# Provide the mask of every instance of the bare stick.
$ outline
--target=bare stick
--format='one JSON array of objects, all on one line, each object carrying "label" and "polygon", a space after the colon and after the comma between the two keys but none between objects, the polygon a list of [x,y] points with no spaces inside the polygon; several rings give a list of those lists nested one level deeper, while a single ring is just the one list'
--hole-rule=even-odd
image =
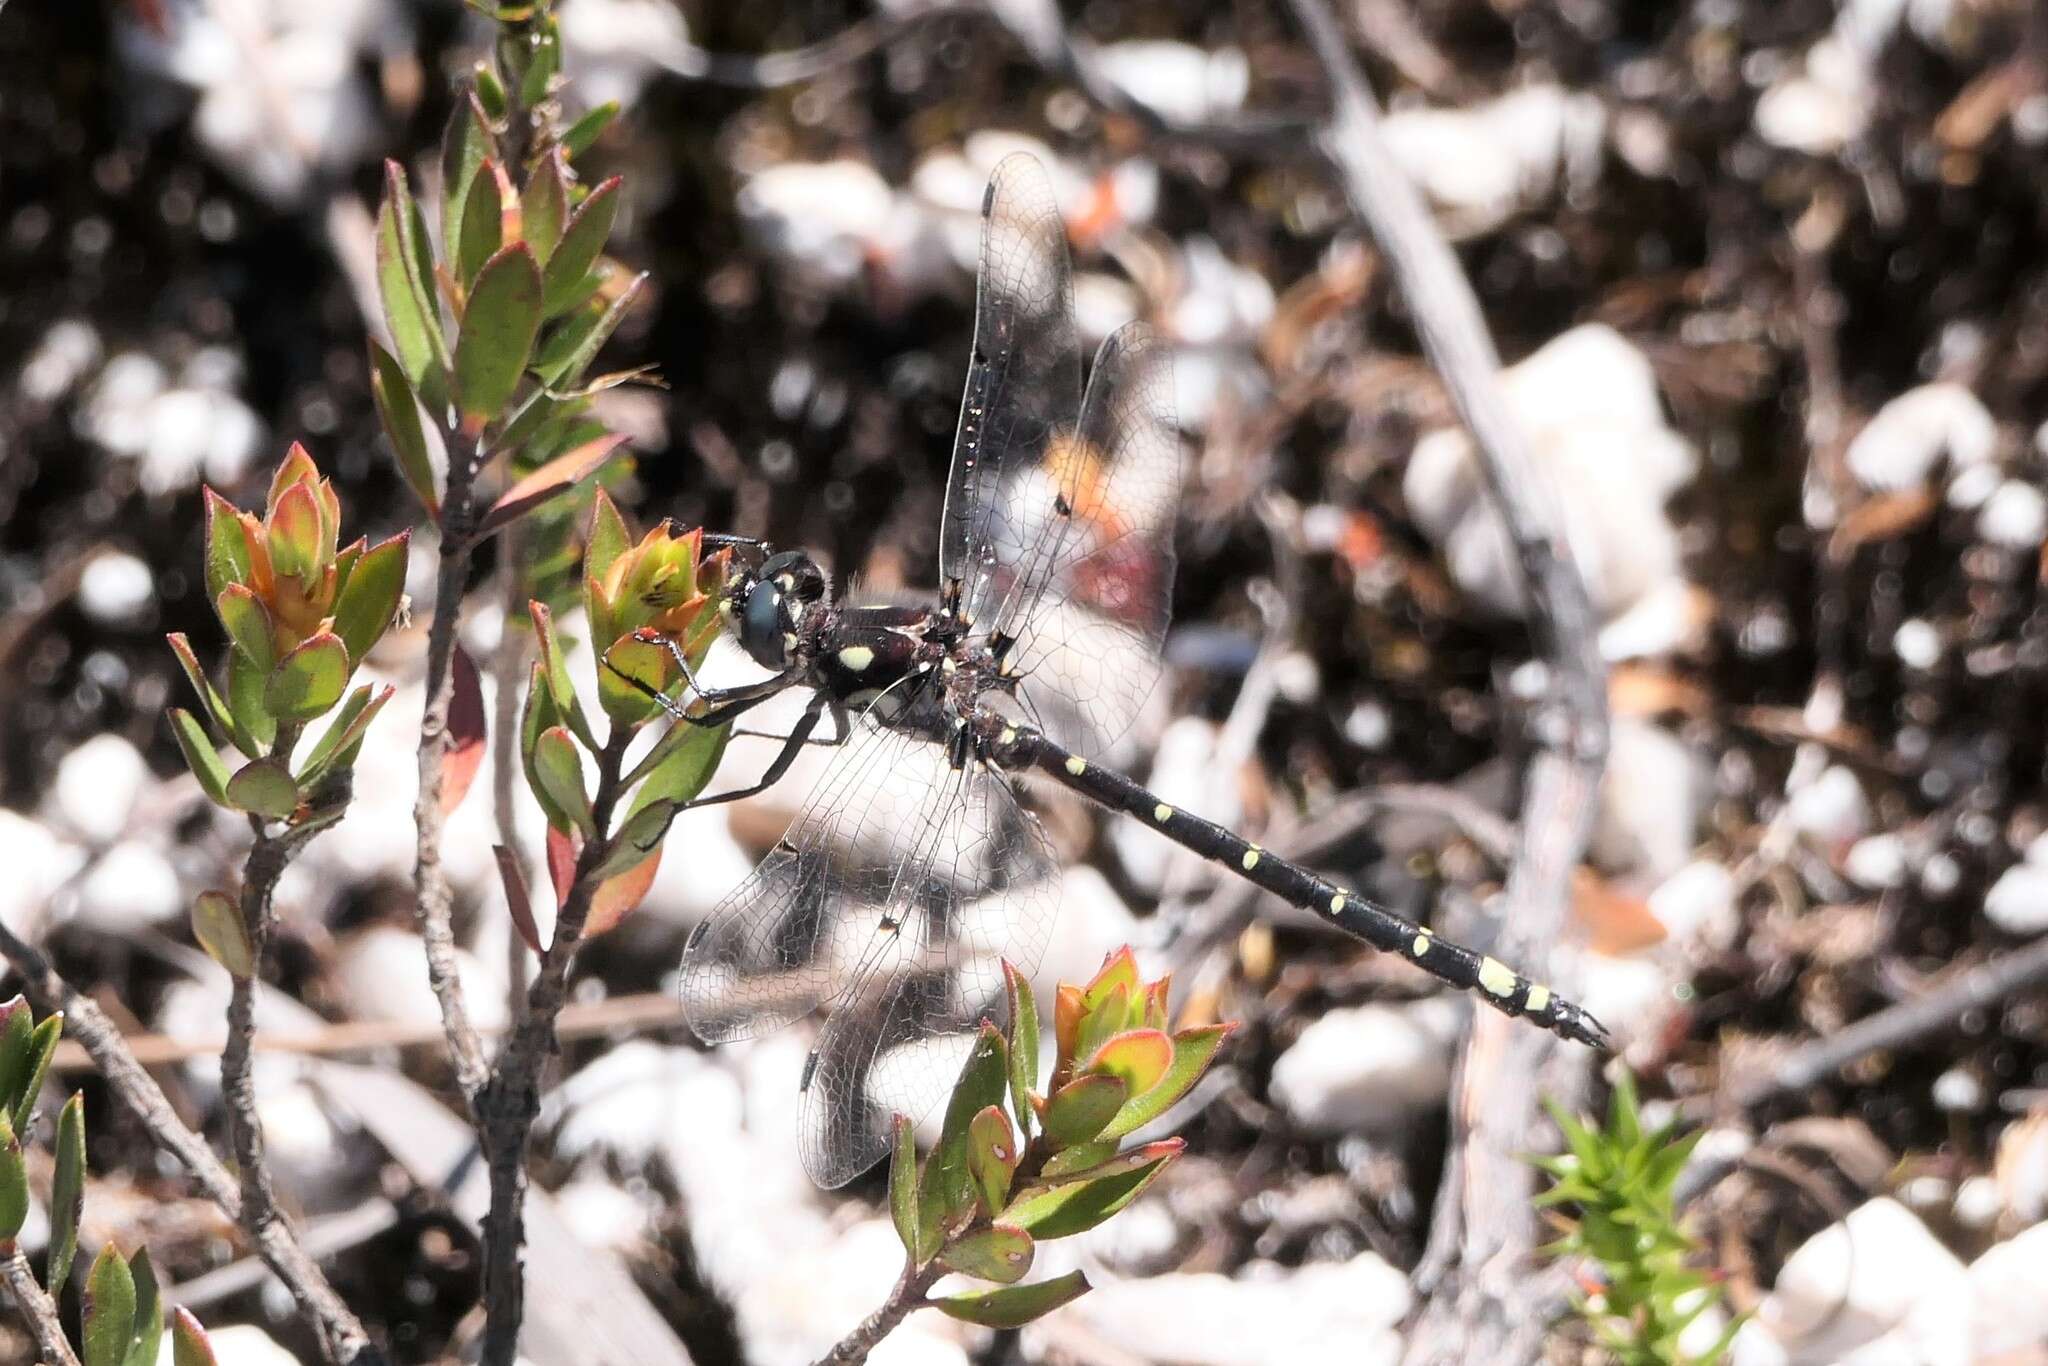
[{"label": "bare stick", "polygon": [[453,692],[452,666],[456,629],[473,546],[473,490],[477,453],[474,441],[452,446],[440,521],[439,560],[433,614],[429,629],[424,707],[418,753],[418,791],[415,808],[417,838],[415,876],[417,926],[424,948],[430,985],[438,1002],[458,1084],[472,1106],[487,1074],[481,1042],[469,1018],[458,973],[452,921],[453,893],[441,861],[445,821],[442,806],[445,764],[449,746],[448,723]]},{"label": "bare stick", "polygon": [[911,1313],[926,1304],[926,1294],[944,1270],[935,1259],[920,1270],[907,1262],[888,1299],[814,1366],[855,1366],[866,1361],[873,1349]]},{"label": "bare stick", "polygon": [[[116,1026],[91,999],[66,982],[39,950],[20,939],[0,922],[0,950],[44,1009],[64,1012],[66,1032],[84,1046],[115,1093],[158,1144],[186,1166],[205,1195],[230,1218],[240,1221],[242,1201],[239,1185],[205,1142],[182,1123],[159,1087],[129,1051]],[[315,1315],[333,1360],[345,1366],[383,1366],[384,1357],[282,1220],[272,1220],[251,1231],[261,1256],[299,1302]]]},{"label": "bare stick", "polygon": [[82,1366],[64,1335],[57,1305],[37,1281],[25,1257],[10,1239],[0,1255],[0,1279],[31,1330],[46,1366]]},{"label": "bare stick", "polygon": [[[486,1328],[481,1359],[485,1366],[509,1366],[515,1360],[524,1293],[522,1257],[525,1166],[532,1125],[539,1112],[539,1072],[556,1048],[555,1024],[566,1000],[568,979],[600,879],[593,875],[610,852],[610,841],[601,834],[588,840],[579,854],[571,889],[558,917],[554,933],[528,991],[524,1015],[516,1022],[474,1103],[490,1175],[491,1201],[484,1223]],[[620,725],[598,757],[598,781],[592,803],[595,830],[607,832],[622,788],[621,777],[631,729]]]},{"label": "bare stick", "polygon": [[[1376,105],[1337,25],[1322,0],[1289,0],[1333,91],[1334,109],[1315,141],[1341,178],[1353,208],[1380,247],[1409,306],[1427,354],[1471,434],[1495,505],[1515,549],[1528,595],[1531,631],[1549,667],[1549,696],[1533,720],[1538,746],[1526,777],[1518,851],[1507,878],[1506,900],[1511,912],[1499,944],[1509,961],[1540,963],[1562,927],[1573,869],[1590,834],[1607,741],[1604,671],[1592,607],[1563,535],[1563,521],[1500,391],[1498,357],[1468,280],[1382,138]],[[1540,1331],[1545,1316],[1524,1296],[1547,1293],[1542,1282],[1522,1274],[1522,1260],[1535,1241],[1532,1170],[1521,1160],[1548,1038],[1489,1019],[1477,1020],[1461,1069],[1455,1113],[1468,1131],[1459,1149],[1461,1181],[1446,1182],[1437,1220],[1462,1222],[1466,1279],[1458,1294],[1434,1298],[1410,1344],[1410,1358],[1517,1359],[1514,1347]]]}]

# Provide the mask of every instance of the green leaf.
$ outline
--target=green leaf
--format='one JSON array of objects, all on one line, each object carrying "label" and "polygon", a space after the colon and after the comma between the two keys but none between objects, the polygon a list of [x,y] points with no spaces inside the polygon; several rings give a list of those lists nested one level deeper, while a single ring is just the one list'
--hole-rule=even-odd
[{"label": "green leaf", "polygon": [[550,15],[535,27],[528,53],[527,64],[521,77],[521,102],[530,109],[541,104],[548,98],[553,78],[560,69],[560,43],[555,21]]},{"label": "green leaf", "polygon": [[456,388],[467,431],[479,434],[500,412],[511,397],[528,362],[542,314],[542,276],[529,246],[514,242],[490,258],[479,271],[463,318],[454,360]]},{"label": "green leaf", "polygon": [[571,160],[581,156],[593,145],[620,112],[618,101],[608,101],[582,114],[561,136],[561,144]]},{"label": "green leaf", "polygon": [[1078,1145],[1053,1154],[1040,1169],[1039,1177],[1045,1184],[1052,1184],[1057,1180],[1086,1174],[1117,1156],[1118,1140],[1114,1138],[1105,1138]]},{"label": "green leaf", "polygon": [[157,1366],[164,1329],[164,1310],[154,1269],[146,1249],[139,1249],[128,1263],[135,1289],[136,1299],[130,1343],[122,1366]]},{"label": "green leaf", "polygon": [[268,611],[251,588],[241,584],[230,584],[215,600],[217,612],[235,645],[260,671],[266,673],[275,666],[277,658],[275,640]]},{"label": "green leaf", "polygon": [[300,788],[286,766],[282,755],[249,762],[230,779],[226,790],[227,804],[234,808],[272,820],[283,820],[295,812],[301,799]]},{"label": "green leaf", "polygon": [[136,1303],[136,1285],[126,1262],[111,1243],[103,1246],[89,1273],[84,1296],[82,1366],[124,1366],[132,1340]]},{"label": "green leaf", "polygon": [[77,1250],[78,1231],[82,1216],[86,1166],[84,1103],[82,1093],[74,1093],[59,1111],[54,1142],[55,1168],[52,1184],[49,1215],[51,1227],[45,1281],[52,1299],[59,1296],[71,1273]]},{"label": "green leaf", "polygon": [[566,167],[559,149],[549,149],[534,169],[523,194],[521,209],[523,239],[533,247],[537,260],[544,266],[560,241],[569,210],[569,191]]},{"label": "green leaf", "polygon": [[1002,1220],[1023,1229],[1040,1241],[1071,1236],[1094,1228],[1134,1200],[1177,1155],[1182,1145],[1176,1140],[1171,1140],[1172,1151],[1149,1157],[1131,1170],[1116,1170],[1099,1178],[1077,1179],[1055,1185],[1038,1185],[1020,1192],[1002,1214]]},{"label": "green leaf", "polygon": [[247,980],[255,974],[253,945],[239,904],[228,894],[215,890],[202,891],[195,899],[190,914],[191,926],[195,939],[206,953],[238,980]]},{"label": "green leaf", "polygon": [[939,1253],[939,1262],[949,1270],[1002,1284],[1012,1284],[1029,1272],[1035,1250],[1034,1240],[1019,1228],[999,1223],[958,1238]]},{"label": "green leaf", "polygon": [[542,674],[556,713],[565,720],[571,730],[588,749],[595,751],[600,748],[580,703],[553,620],[551,609],[545,603],[529,599],[529,616],[535,631]]},{"label": "green leaf", "polygon": [[420,211],[410,192],[403,168],[395,160],[385,162],[386,192],[376,220],[375,251],[379,292],[397,356],[411,387],[435,408],[443,391],[449,359],[433,280],[431,255],[422,239],[424,232]]},{"label": "green leaf", "polygon": [[1091,1058],[1107,1040],[1124,1029],[1134,991],[1120,982],[1113,985],[1098,999],[1092,1001],[1084,995],[1082,1017],[1076,1037],[1074,1057],[1077,1066],[1084,1060]]},{"label": "green leaf", "polygon": [[203,489],[205,525],[205,578],[209,600],[215,599],[231,584],[248,582],[252,573],[252,560],[248,530],[238,511],[209,486]]},{"label": "green leaf", "polygon": [[354,690],[336,714],[305,760],[298,777],[299,786],[309,790],[316,786],[332,767],[351,767],[362,737],[379,712],[396,692],[392,685],[377,686],[366,684]]},{"label": "green leaf", "polygon": [[1086,1293],[1090,1287],[1083,1272],[1077,1270],[1046,1281],[985,1291],[973,1291],[931,1299],[931,1304],[953,1318],[987,1327],[1001,1329],[1019,1328]]},{"label": "green leaf", "polygon": [[641,272],[601,311],[593,306],[561,323],[542,346],[534,361],[533,369],[550,390],[573,389],[605,343],[628,314],[649,278],[649,272]]},{"label": "green leaf", "polygon": [[477,64],[478,90],[457,102],[444,131],[441,148],[442,193],[441,220],[443,249],[453,252],[461,236],[462,221],[472,184],[486,160],[498,160],[498,150],[491,129],[492,116],[487,115],[483,81],[491,76],[486,66]]},{"label": "green leaf", "polygon": [[607,491],[601,487],[594,494],[592,519],[586,542],[584,569],[586,574],[602,580],[612,565],[632,544],[631,535],[615,503]]},{"label": "green leaf", "polygon": [[1121,1137],[1150,1122],[1187,1094],[1212,1063],[1222,1044],[1236,1028],[1235,1023],[1227,1022],[1184,1030],[1172,1036],[1173,1054],[1169,1069],[1149,1089],[1130,1098],[1103,1130],[1104,1134]]},{"label": "green leaf", "polygon": [[460,223],[456,256],[460,280],[466,290],[470,288],[484,265],[500,248],[503,212],[502,189],[496,164],[487,159],[477,170],[470,184]]},{"label": "green leaf", "polygon": [[1057,1089],[1047,1101],[1040,1115],[1046,1136],[1056,1149],[1085,1143],[1097,1137],[1128,1099],[1128,1087],[1122,1078],[1104,1074],[1080,1076]]},{"label": "green leaf", "polygon": [[647,770],[646,778],[634,797],[634,808],[663,801],[684,807],[699,796],[721,763],[730,735],[730,725],[723,723],[709,727],[678,719],[655,745],[641,766]]},{"label": "green leaf", "polygon": [[382,637],[395,616],[404,593],[410,531],[403,531],[362,553],[334,607],[334,630],[344,645],[352,668],[361,663],[368,650]]},{"label": "green leaf", "polygon": [[[601,654],[597,681],[600,706],[617,725],[639,726],[666,712],[664,706],[635,683],[659,691],[669,678],[673,668],[665,645],[628,635],[614,640]],[[593,618],[594,639],[615,628],[611,623]],[[587,606],[592,595],[586,594]]]},{"label": "green leaf", "polygon": [[659,848],[678,809],[673,802],[658,801],[636,808],[612,836],[606,856],[592,875],[601,880],[621,874],[637,867]]},{"label": "green leaf", "polygon": [[0,1004],[0,1112],[12,1112],[27,1081],[33,1058],[32,1047],[34,1024],[31,1010],[26,1000],[19,994]]},{"label": "green leaf", "polygon": [[1006,959],[1003,964],[1010,1025],[1009,1056],[1012,1109],[1018,1120],[1023,1140],[1028,1142],[1031,1134],[1030,1120],[1033,1113],[1029,1100],[1030,1093],[1037,1088],[1040,1050],[1039,1023],[1035,996],[1028,981]]},{"label": "green leaf", "polygon": [[586,785],[580,750],[566,727],[556,726],[544,731],[537,737],[532,764],[540,786],[537,790],[545,794],[546,804],[568,816],[574,827],[586,839],[595,837],[595,819]]},{"label": "green leaf", "polygon": [[399,472],[430,518],[439,518],[436,466],[445,464],[445,454],[439,450],[438,425],[431,445],[427,429],[421,421],[417,398],[399,362],[373,338],[369,341],[371,390],[383,429],[391,444]]},{"label": "green leaf", "polygon": [[544,289],[544,313],[551,317],[566,311],[583,297],[585,280],[599,258],[611,232],[619,208],[621,180],[614,176],[595,187],[566,225],[560,242],[548,263]]},{"label": "green leaf", "polygon": [[1085,1073],[1117,1076],[1125,1082],[1128,1096],[1139,1096],[1157,1084],[1170,1068],[1174,1057],[1174,1042],[1165,1032],[1153,1029],[1136,1029],[1117,1034],[1102,1044],[1083,1066]]},{"label": "green leaf", "polygon": [[281,721],[304,723],[324,714],[341,700],[352,668],[349,652],[341,637],[330,631],[321,631],[307,639],[282,657],[265,684],[264,708]]},{"label": "green leaf", "polygon": [[230,650],[228,665],[228,698],[232,717],[261,752],[267,752],[276,739],[277,719],[264,707],[263,696],[269,669],[260,666],[240,650]]},{"label": "green leaf", "polygon": [[62,1013],[52,1013],[36,1026],[31,1034],[27,1055],[26,1070],[10,1118],[13,1131],[18,1135],[28,1133],[39,1095],[62,1031],[63,1017]]},{"label": "green leaf", "polygon": [[922,1180],[920,1220],[921,1238],[940,1229],[972,1203],[975,1197],[967,1153],[973,1117],[984,1108],[1001,1103],[1007,1087],[1007,1048],[1000,1032],[991,1024],[984,1022],[952,1093],[939,1140],[927,1162]]},{"label": "green leaf", "polygon": [[195,1316],[180,1305],[174,1309],[171,1329],[173,1341],[173,1366],[219,1366],[208,1336]]},{"label": "green leaf", "polygon": [[529,685],[521,720],[521,750],[522,764],[529,788],[542,808],[550,828],[567,831],[574,824],[569,813],[554,804],[540,778],[535,760],[540,735],[561,724],[560,712],[553,704],[541,663],[536,660],[530,667]]},{"label": "green leaf", "polygon": [[4,1115],[0,1115],[0,1246],[9,1246],[25,1224],[29,1205],[29,1194],[23,1149],[11,1125]]},{"label": "green leaf", "polygon": [[971,1122],[967,1152],[969,1172],[984,1209],[991,1216],[1003,1208],[1020,1155],[1016,1137],[1009,1121],[1000,1105],[990,1105],[977,1113]]},{"label": "green leaf", "polygon": [[897,1234],[912,1265],[922,1266],[929,1258],[930,1252],[920,1246],[918,1220],[918,1180],[912,1121],[898,1112],[891,1117],[892,1142],[889,1175],[889,1194],[891,1215]]},{"label": "green leaf", "polygon": [[229,774],[204,727],[188,712],[180,708],[170,708],[166,713],[172,732],[187,763],[208,799],[224,808],[233,804],[228,794]]}]

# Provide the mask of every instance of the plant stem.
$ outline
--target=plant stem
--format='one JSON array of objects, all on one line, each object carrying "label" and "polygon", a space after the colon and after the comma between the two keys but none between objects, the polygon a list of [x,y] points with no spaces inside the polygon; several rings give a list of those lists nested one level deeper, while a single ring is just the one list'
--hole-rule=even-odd
[{"label": "plant stem", "polygon": [[484,1224],[486,1329],[481,1358],[484,1366],[509,1366],[514,1361],[523,1313],[523,1208],[526,1158],[532,1125],[539,1112],[538,1074],[555,1047],[555,1022],[567,998],[568,979],[599,880],[592,875],[609,852],[608,830],[621,792],[624,757],[633,731],[617,725],[599,757],[597,786],[592,805],[598,836],[587,841],[580,852],[570,890],[526,998],[526,1011],[514,1026],[475,1102],[490,1176],[491,1202]]},{"label": "plant stem", "polygon": [[[241,1220],[241,1194],[236,1181],[205,1142],[178,1118],[166,1096],[131,1053],[117,1028],[99,1007],[65,980],[38,949],[17,937],[0,921],[0,950],[44,1009],[64,1012],[66,1033],[82,1044],[111,1088],[160,1145],[188,1169],[207,1197],[232,1220]],[[283,1220],[272,1220],[252,1230],[260,1255],[296,1298],[314,1316],[327,1346],[329,1360],[344,1366],[384,1366],[385,1359]]]},{"label": "plant stem", "polygon": [[888,1299],[854,1330],[843,1339],[825,1356],[819,1359],[815,1366],[854,1366],[866,1360],[871,1351],[913,1311],[925,1306],[927,1292],[944,1272],[936,1259],[917,1269],[906,1259],[904,1268]]},{"label": "plant stem", "polygon": [[0,1278],[33,1333],[45,1366],[80,1366],[80,1360],[72,1350],[64,1334],[57,1305],[36,1280],[25,1257],[10,1239],[0,1257]]},{"label": "plant stem", "polygon": [[453,894],[441,859],[445,820],[442,804],[445,763],[449,745],[448,724],[453,688],[452,666],[456,630],[473,547],[473,485],[478,451],[474,441],[452,442],[440,523],[441,538],[433,615],[429,628],[424,708],[418,753],[418,790],[415,808],[417,838],[415,876],[417,928],[423,944],[429,981],[439,1005],[457,1080],[473,1111],[487,1072],[481,1042],[469,1019],[457,969],[452,921]]}]

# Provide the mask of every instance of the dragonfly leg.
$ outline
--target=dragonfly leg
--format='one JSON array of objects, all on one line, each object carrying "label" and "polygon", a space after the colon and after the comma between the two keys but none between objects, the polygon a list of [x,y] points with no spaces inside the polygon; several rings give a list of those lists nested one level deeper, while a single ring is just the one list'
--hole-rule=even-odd
[{"label": "dragonfly leg", "polygon": [[[817,694],[828,698],[835,724],[836,734],[830,738],[805,738],[802,743],[808,746],[827,747],[838,747],[844,745],[850,737],[850,724],[845,708],[835,699],[830,699],[828,694]],[[787,743],[790,738],[787,734],[736,729],[731,734],[731,738],[749,738],[770,740]]]},{"label": "dragonfly leg", "polygon": [[792,765],[796,756],[805,746],[828,706],[832,707],[840,732],[840,739],[828,743],[842,744],[846,737],[845,715],[828,693],[815,694],[761,779],[751,786],[692,801],[686,806],[695,807],[736,801],[762,792],[780,780]]},{"label": "dragonfly leg", "polygon": [[603,665],[635,689],[654,700],[673,717],[702,725],[720,724],[777,694],[796,682],[801,672],[800,666],[793,666],[767,679],[728,688],[704,688],[699,683],[680,647],[669,637],[650,631],[635,633],[635,639],[658,644],[668,652],[683,674],[686,686],[708,710],[698,715],[689,714],[681,703],[611,664],[608,649],[602,660]]}]

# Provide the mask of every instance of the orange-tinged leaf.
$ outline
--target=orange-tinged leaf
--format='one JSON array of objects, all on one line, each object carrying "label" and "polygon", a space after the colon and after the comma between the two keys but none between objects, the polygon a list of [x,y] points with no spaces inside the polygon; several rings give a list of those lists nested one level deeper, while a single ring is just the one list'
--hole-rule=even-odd
[{"label": "orange-tinged leaf", "polygon": [[251,551],[247,529],[238,511],[209,486],[203,489],[205,528],[205,581],[209,600],[214,600],[232,583],[249,583],[252,576]]},{"label": "orange-tinged leaf", "polygon": [[451,662],[452,691],[447,724],[441,805],[444,815],[456,809],[472,785],[485,752],[486,722],[477,667],[464,649],[457,644]]},{"label": "orange-tinged leaf", "polygon": [[524,944],[537,956],[545,952],[540,942],[538,927],[533,915],[524,875],[516,855],[504,845],[493,845],[493,852],[507,900],[508,909],[515,928]]},{"label": "orange-tinged leaf", "polygon": [[285,491],[297,483],[316,485],[321,481],[317,465],[303,444],[295,441],[290,447],[285,458],[274,472],[266,500],[266,508],[274,507]]},{"label": "orange-tinged leaf", "polygon": [[584,480],[593,476],[619,454],[628,437],[619,433],[608,433],[550,461],[519,480],[501,495],[479,522],[478,538],[487,537],[546,503],[571,491]]},{"label": "orange-tinged leaf", "polygon": [[271,757],[250,762],[234,774],[226,786],[227,803],[238,809],[273,820],[283,820],[296,812],[300,799],[297,785],[281,758]]},{"label": "orange-tinged leaf", "polygon": [[1126,999],[1140,990],[1140,980],[1132,949],[1127,944],[1106,956],[1103,964],[1096,974],[1083,989],[1083,1006],[1091,1012],[1104,1002],[1112,990],[1119,986],[1124,988]]},{"label": "orange-tinged leaf", "polygon": [[1222,1044],[1237,1027],[1233,1021],[1182,1030],[1173,1036],[1173,1059],[1167,1071],[1149,1090],[1133,1095],[1105,1128],[1104,1133],[1113,1137],[1127,1134],[1150,1122],[1183,1097],[1209,1068]]},{"label": "orange-tinged leaf", "polygon": [[1165,1032],[1154,1029],[1140,1029],[1117,1034],[1102,1044],[1085,1064],[1084,1073],[1113,1075],[1124,1081],[1130,1097],[1140,1096],[1152,1088],[1167,1072],[1174,1058],[1174,1042]]},{"label": "orange-tinged leaf", "polygon": [[657,845],[646,859],[633,868],[605,880],[594,895],[584,926],[584,939],[594,938],[614,928],[644,900],[658,871],[663,850]]},{"label": "orange-tinged leaf", "polygon": [[218,1360],[208,1336],[196,1317],[181,1305],[173,1309],[173,1321],[171,1327],[174,1366],[218,1366]]},{"label": "orange-tinged leaf", "polygon": [[992,1104],[976,1113],[969,1126],[968,1165],[985,1213],[992,1215],[1002,1208],[1019,1158],[1017,1141],[1009,1120],[1000,1105]]},{"label": "orange-tinged leaf", "polygon": [[1002,1215],[1002,1220],[1025,1230],[1039,1241],[1071,1236],[1094,1228],[1133,1201],[1183,1149],[1182,1140],[1174,1139],[1146,1148],[1160,1150],[1157,1157],[1148,1152],[1145,1160],[1133,1169],[1115,1171],[1100,1177],[1087,1175],[1051,1186],[1036,1186],[1019,1192]]},{"label": "orange-tinged leaf", "polygon": [[545,279],[545,303],[547,316],[555,316],[573,306],[581,297],[585,279],[601,254],[619,210],[621,179],[615,176],[597,185],[570,219],[547,264]]},{"label": "orange-tinged leaf", "polygon": [[295,578],[304,583],[313,579],[324,566],[321,541],[322,521],[316,491],[311,484],[300,482],[288,486],[273,504],[266,522],[267,543],[273,571],[278,576]]},{"label": "orange-tinged leaf", "polygon": [[1071,1070],[1077,1052],[1082,1016],[1082,989],[1072,983],[1060,983],[1056,988],[1054,1020],[1057,1060],[1054,1076],[1056,1082]]},{"label": "orange-tinged leaf", "polygon": [[253,945],[238,903],[227,894],[216,890],[206,890],[196,897],[191,908],[190,921],[195,939],[207,954],[234,977],[245,980],[253,976],[255,970]]},{"label": "orange-tinged leaf", "polygon": [[234,645],[262,675],[267,675],[277,661],[277,645],[270,614],[251,587],[232,582],[215,600],[217,612]]}]

